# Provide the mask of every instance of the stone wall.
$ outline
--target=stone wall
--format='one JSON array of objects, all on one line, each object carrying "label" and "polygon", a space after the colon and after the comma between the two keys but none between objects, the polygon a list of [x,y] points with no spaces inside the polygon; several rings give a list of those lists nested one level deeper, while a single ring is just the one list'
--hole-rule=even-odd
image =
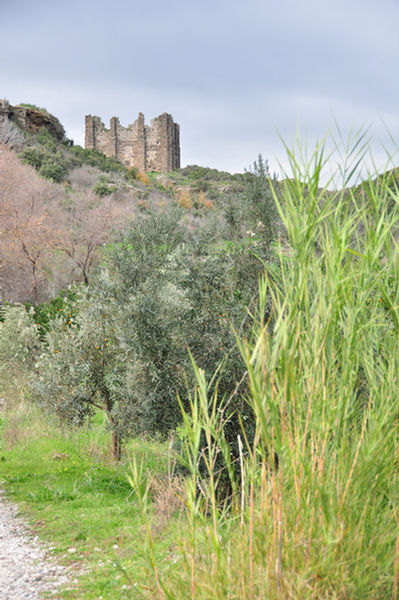
[{"label": "stone wall", "polygon": [[108,130],[98,116],[86,115],[85,124],[85,148],[90,149],[96,149],[109,156],[113,156],[129,167],[133,166],[142,171],[152,171],[167,172],[180,167],[180,143],[179,126],[168,113],[164,113],[158,117],[151,120],[151,125],[145,125],[144,115],[139,113],[137,120],[126,127],[121,126],[118,117],[112,117]]}]

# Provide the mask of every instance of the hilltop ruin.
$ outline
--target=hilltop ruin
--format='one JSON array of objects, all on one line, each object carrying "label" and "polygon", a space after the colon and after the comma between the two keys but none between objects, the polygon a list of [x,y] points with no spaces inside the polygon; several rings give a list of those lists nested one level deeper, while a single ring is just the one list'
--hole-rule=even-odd
[{"label": "hilltop ruin", "polygon": [[98,116],[87,115],[85,121],[85,148],[98,150],[109,156],[115,157],[127,167],[134,167],[143,172],[155,171],[162,172],[167,172],[180,167],[180,137],[179,126],[167,112],[151,120],[151,125],[145,125],[143,113],[139,113],[137,120],[126,127],[121,126],[118,117],[112,117],[110,121],[110,129],[106,128]]}]

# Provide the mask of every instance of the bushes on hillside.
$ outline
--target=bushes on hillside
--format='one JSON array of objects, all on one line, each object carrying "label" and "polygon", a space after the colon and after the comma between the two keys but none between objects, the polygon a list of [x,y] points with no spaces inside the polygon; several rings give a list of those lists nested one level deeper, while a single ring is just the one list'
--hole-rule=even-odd
[{"label": "bushes on hillside", "polygon": [[37,170],[41,176],[56,182],[60,182],[64,180],[71,169],[85,165],[95,167],[101,171],[113,174],[119,173],[128,181],[136,179],[137,171],[134,167],[128,168],[120,162],[115,157],[108,157],[98,150],[93,150],[85,149],[80,146],[72,146],[58,143],[52,135],[46,130],[31,136],[28,140],[28,145],[19,154],[20,159],[25,163],[31,165]]},{"label": "bushes on hillside", "polygon": [[97,150],[93,149],[86,149],[76,144],[75,146],[71,147],[69,151],[71,155],[77,159],[79,166],[86,165],[96,167],[101,171],[110,173],[114,172],[123,174],[127,180],[135,180],[137,173],[137,169],[133,167],[128,168],[115,158],[113,157],[109,157]]},{"label": "bushes on hillside", "polygon": [[58,183],[64,180],[68,170],[68,164],[62,153],[58,152],[49,152],[46,150],[39,147],[28,147],[19,153],[20,160],[25,163],[34,167],[39,173],[43,177]]},{"label": "bushes on hillside", "polygon": [[47,158],[42,164],[39,170],[39,174],[43,177],[51,180],[58,183],[62,182],[67,172],[67,167],[65,163],[62,159],[55,160],[51,158]]},{"label": "bushes on hillside", "polygon": [[93,191],[97,196],[104,197],[110,195],[115,192],[119,189],[115,186],[110,184],[106,177],[105,176],[101,176],[93,187]]},{"label": "bushes on hillside", "polygon": [[35,147],[29,147],[19,153],[19,157],[24,163],[29,165],[33,167],[37,170],[41,168],[42,163],[46,156],[48,156],[42,149]]}]

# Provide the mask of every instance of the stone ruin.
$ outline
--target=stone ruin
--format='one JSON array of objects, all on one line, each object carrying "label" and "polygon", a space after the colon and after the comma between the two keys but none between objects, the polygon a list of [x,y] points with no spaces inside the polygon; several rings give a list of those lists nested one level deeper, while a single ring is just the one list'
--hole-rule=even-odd
[{"label": "stone ruin", "polygon": [[[178,124],[174,122],[171,114],[165,113],[151,120],[151,125],[146,125],[144,121],[144,115],[139,113],[137,120],[126,127],[121,126],[118,117],[113,117],[110,122],[110,129],[106,128],[99,117],[90,115],[86,116],[85,129],[85,148],[90,149],[96,149],[108,156],[115,157],[128,167],[134,167],[143,172],[155,171],[162,172],[168,172],[174,169],[180,168],[180,129]],[[48,131],[56,138],[61,141],[65,141],[65,130],[58,119],[46,111],[35,107],[13,106],[5,99],[0,99],[0,124],[8,121],[18,126],[21,130],[35,133],[44,129]]]},{"label": "stone ruin", "polygon": [[85,119],[85,148],[98,150],[109,156],[115,157],[127,167],[134,167],[143,172],[155,171],[160,172],[167,172],[180,167],[180,139],[179,126],[167,112],[151,120],[151,125],[145,125],[144,115],[139,113],[137,120],[126,127],[121,126],[118,117],[112,117],[110,121],[110,129],[106,128],[98,116],[87,115]]},{"label": "stone ruin", "polygon": [[55,137],[61,141],[65,140],[65,132],[63,127],[57,118],[43,110],[22,106],[12,106],[6,99],[0,99],[0,123],[9,121],[13,123],[23,130],[31,133],[35,133],[44,129],[48,131]]}]

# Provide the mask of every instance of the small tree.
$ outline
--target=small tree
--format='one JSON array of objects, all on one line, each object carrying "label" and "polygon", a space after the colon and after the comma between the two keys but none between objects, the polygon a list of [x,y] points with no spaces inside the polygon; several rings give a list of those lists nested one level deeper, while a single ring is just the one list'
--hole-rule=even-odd
[{"label": "small tree", "polygon": [[92,191],[84,194],[76,195],[65,216],[65,224],[66,234],[63,241],[62,251],[67,255],[79,273],[85,283],[89,283],[90,272],[98,259],[98,249],[110,240],[110,234],[113,229],[121,226],[132,213],[131,206],[126,202],[117,202],[107,198],[100,199]]},{"label": "small tree", "polygon": [[[188,348],[200,366],[211,376],[219,362],[224,361],[218,386],[220,395],[230,399],[229,411],[248,412],[244,402],[239,397],[237,390],[243,382],[243,367],[235,342],[232,326],[241,334],[248,329],[249,314],[255,307],[253,301],[257,294],[259,273],[263,271],[263,264],[254,254],[254,248],[266,259],[268,247],[255,246],[246,240],[241,243],[229,241],[214,243],[214,239],[205,232],[198,232],[193,236],[181,226],[181,211],[174,212],[151,214],[134,222],[128,231],[109,247],[105,257],[111,277],[108,286],[114,297],[113,306],[119,308],[120,329],[125,343],[134,359],[135,382],[132,390],[137,416],[136,428],[142,432],[156,432],[164,434],[175,428],[181,417],[177,396],[186,407],[188,400],[188,390],[194,382]],[[105,285],[101,279],[92,281],[93,293],[100,294]],[[232,429],[232,438],[236,437],[233,432],[241,429],[237,421]]]},{"label": "small tree", "polygon": [[50,183],[43,180],[29,167],[20,163],[15,154],[5,149],[0,153],[0,289],[2,300],[9,300],[13,302],[31,300],[36,304],[42,299],[46,292],[48,274],[47,270],[51,254],[57,249],[64,234],[61,222],[59,208],[56,203],[51,201],[54,195],[54,189]]},{"label": "small tree", "polygon": [[243,216],[248,224],[257,228],[262,238],[270,243],[277,237],[278,225],[279,219],[274,200],[272,187],[275,188],[276,176],[271,177],[267,160],[264,160],[260,153],[257,160],[253,163],[253,167],[243,175],[245,196],[243,210]]},{"label": "small tree", "polygon": [[79,424],[98,410],[103,411],[107,417],[112,436],[112,452],[115,459],[119,460],[121,456],[121,446],[123,438],[132,431],[135,418],[130,381],[132,374],[132,358],[123,343],[119,319],[104,287],[102,296],[93,297],[87,290],[81,292],[75,306],[77,317],[71,317],[67,323],[61,318],[53,321],[51,329],[46,338],[47,346],[37,362],[38,377],[31,382],[34,395],[39,404],[57,415],[60,421]]}]

